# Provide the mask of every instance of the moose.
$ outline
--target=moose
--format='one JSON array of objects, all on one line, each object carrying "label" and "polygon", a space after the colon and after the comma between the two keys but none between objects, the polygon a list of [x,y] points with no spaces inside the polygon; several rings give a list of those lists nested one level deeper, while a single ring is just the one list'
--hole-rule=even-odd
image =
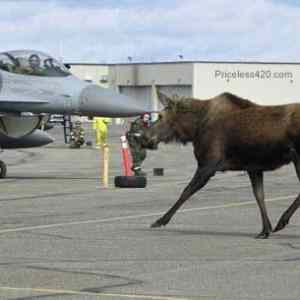
[{"label": "moose", "polygon": [[145,137],[145,147],[151,148],[156,147],[161,142],[167,143],[174,142],[185,144],[190,142],[192,143],[197,164],[197,168],[193,177],[180,196],[176,203],[160,218],[153,223],[150,227],[158,227],[167,225],[176,212],[190,196],[198,191],[219,171],[245,171],[249,176],[254,196],[258,205],[262,221],[262,231],[255,237],[267,239],[271,232],[276,232],[282,229],[288,224],[291,217],[300,205],[300,194],[280,218],[274,230],[269,219],[264,199],[263,171],[271,171],[290,163],[294,164],[297,176],[300,181],[300,104],[292,104],[272,106],[263,106],[230,93],[224,93],[210,99],[202,100],[190,98],[169,97],[159,92],[158,97],[164,106],[156,123],[144,133]]}]

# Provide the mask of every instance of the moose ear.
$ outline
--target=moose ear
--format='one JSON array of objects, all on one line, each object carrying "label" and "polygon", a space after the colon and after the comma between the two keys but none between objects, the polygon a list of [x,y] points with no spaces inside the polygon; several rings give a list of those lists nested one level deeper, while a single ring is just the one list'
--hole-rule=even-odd
[{"label": "moose ear", "polygon": [[157,95],[159,100],[162,104],[165,107],[170,106],[175,103],[174,102],[170,97],[169,97],[159,91],[157,91]]}]

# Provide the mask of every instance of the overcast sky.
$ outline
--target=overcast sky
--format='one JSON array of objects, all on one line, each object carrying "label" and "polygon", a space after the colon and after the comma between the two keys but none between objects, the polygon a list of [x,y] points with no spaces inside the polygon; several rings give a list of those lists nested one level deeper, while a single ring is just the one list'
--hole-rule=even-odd
[{"label": "overcast sky", "polygon": [[1,51],[16,49],[32,49],[41,50],[56,56],[62,56],[65,62],[125,62],[130,55],[133,61],[169,61],[178,60],[181,54],[185,60],[234,60],[251,61],[255,60],[264,61],[300,61],[300,40],[299,36],[300,22],[300,0],[179,0],[93,0],[0,0],[0,39]]}]

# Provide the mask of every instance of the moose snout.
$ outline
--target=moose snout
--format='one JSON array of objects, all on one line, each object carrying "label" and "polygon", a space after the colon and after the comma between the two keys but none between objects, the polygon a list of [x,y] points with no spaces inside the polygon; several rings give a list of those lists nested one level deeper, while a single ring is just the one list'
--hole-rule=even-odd
[{"label": "moose snout", "polygon": [[147,148],[151,150],[151,149],[154,150],[158,148],[159,141],[157,137],[153,137],[149,139],[148,138],[147,144]]}]

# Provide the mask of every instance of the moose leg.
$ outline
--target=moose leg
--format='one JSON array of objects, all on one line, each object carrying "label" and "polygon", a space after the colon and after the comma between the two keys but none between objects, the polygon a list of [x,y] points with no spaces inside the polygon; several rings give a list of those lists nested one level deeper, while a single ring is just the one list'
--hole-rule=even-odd
[{"label": "moose leg", "polygon": [[[290,219],[294,213],[298,208],[300,205],[300,193],[297,197],[287,210],[283,213],[278,222],[273,232],[276,232],[281,230],[288,224]],[[295,152],[294,151],[293,160],[296,171],[297,176],[300,182],[300,160],[299,155]]]},{"label": "moose leg", "polygon": [[291,217],[298,208],[300,205],[300,193],[295,200],[290,206],[283,214],[279,220],[273,232],[276,232],[281,230],[288,224]]},{"label": "moose leg", "polygon": [[256,199],[260,212],[261,215],[263,228],[261,232],[255,237],[258,238],[264,238],[262,239],[268,238],[269,235],[272,230],[272,226],[267,214],[267,212],[264,199],[263,178],[263,172],[259,171],[255,172],[248,172],[248,173],[251,183],[254,195]]},{"label": "moose leg", "polygon": [[151,225],[151,227],[156,227],[165,226],[170,220],[176,212],[188,198],[204,186],[208,181],[215,173],[217,171],[217,167],[216,166],[210,167],[207,166],[203,167],[199,167],[199,165],[194,176],[188,185],[184,190],[181,195],[178,201],[160,218]]}]

